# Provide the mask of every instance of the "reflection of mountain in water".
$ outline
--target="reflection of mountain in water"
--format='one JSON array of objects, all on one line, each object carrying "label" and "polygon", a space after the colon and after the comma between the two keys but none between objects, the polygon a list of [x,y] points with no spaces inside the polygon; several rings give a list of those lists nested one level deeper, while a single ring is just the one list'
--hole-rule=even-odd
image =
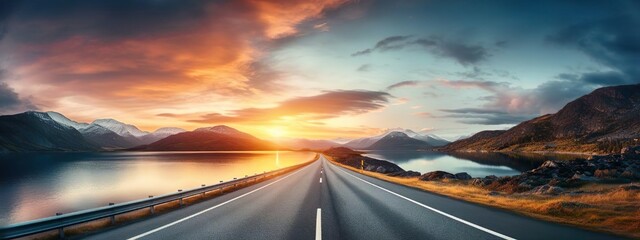
[{"label": "reflection of mountain in water", "polygon": [[513,169],[523,172],[528,171],[537,167],[543,163],[545,159],[543,156],[526,156],[513,154],[497,153],[477,153],[457,152],[453,152],[449,154],[454,157],[471,161],[481,164],[485,165],[500,166],[506,166]]},{"label": "reflection of mountain in water", "polygon": [[420,159],[429,161],[438,159],[439,158],[449,156],[463,160],[471,161],[479,164],[491,166],[505,166],[521,172],[528,171],[537,167],[545,161],[548,160],[570,160],[582,156],[574,155],[548,154],[537,154],[529,153],[525,154],[519,153],[503,153],[499,152],[489,153],[467,152],[454,152],[448,153],[428,151],[370,151],[369,154],[376,155],[386,160],[392,161],[399,164],[406,163],[412,160]]},{"label": "reflection of mountain in water", "polygon": [[440,152],[426,151],[412,151],[408,150],[402,151],[395,151],[389,150],[387,151],[368,151],[367,154],[371,154],[370,157],[377,157],[381,158],[385,160],[392,161],[399,164],[406,163],[412,160],[420,159],[427,160],[434,160],[448,155]]},{"label": "reflection of mountain in water", "polygon": [[579,155],[557,154],[546,154],[524,153],[506,153],[500,152],[484,153],[462,152],[451,152],[450,155],[457,158],[469,160],[478,163],[487,165],[506,166],[517,170],[523,172],[536,168],[542,164],[545,160],[572,160],[579,157],[584,157]]}]

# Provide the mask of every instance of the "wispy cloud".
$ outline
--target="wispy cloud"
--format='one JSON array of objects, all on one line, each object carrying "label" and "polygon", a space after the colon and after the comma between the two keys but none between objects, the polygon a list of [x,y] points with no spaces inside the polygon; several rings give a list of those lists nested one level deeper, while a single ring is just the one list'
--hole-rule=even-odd
[{"label": "wispy cloud", "polygon": [[402,87],[411,86],[416,86],[420,84],[422,82],[418,81],[403,81],[390,85],[385,89],[389,90],[387,91]]},{"label": "wispy cloud", "polygon": [[228,114],[212,113],[203,115],[198,119],[192,119],[191,122],[209,123],[250,122],[265,122],[275,120],[314,120],[334,118],[345,115],[356,115],[365,113],[383,108],[392,96],[385,92],[358,90],[337,90],[335,91],[328,91],[322,94],[308,97],[300,97],[287,100],[280,103],[276,107],[268,108],[248,108],[229,111]]},{"label": "wispy cloud", "polygon": [[361,50],[351,54],[353,57],[367,55],[377,51],[381,52],[391,50],[398,50],[410,46],[419,46],[427,50],[433,54],[439,56],[452,59],[464,66],[473,65],[488,59],[491,55],[486,47],[478,44],[470,44],[462,42],[450,40],[445,40],[439,37],[423,38],[419,38],[415,39],[412,35],[399,36],[391,36],[377,42],[373,47]]}]

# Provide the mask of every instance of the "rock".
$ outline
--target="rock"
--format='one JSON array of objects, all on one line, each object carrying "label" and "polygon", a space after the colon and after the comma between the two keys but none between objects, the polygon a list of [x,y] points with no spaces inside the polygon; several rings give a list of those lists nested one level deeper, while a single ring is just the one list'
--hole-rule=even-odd
[{"label": "rock", "polygon": [[599,169],[594,172],[594,176],[598,178],[616,178],[619,176],[616,169]]},{"label": "rock", "polygon": [[500,195],[500,193],[495,191],[492,191],[487,194],[490,196],[495,196]]},{"label": "rock", "polygon": [[455,178],[461,180],[468,180],[473,178],[469,175],[469,174],[465,172],[460,172],[462,173],[457,173],[455,174]]},{"label": "rock", "polygon": [[633,158],[637,159],[640,158],[640,146],[629,146],[631,147],[626,147],[621,150],[620,154],[624,156],[626,158]]},{"label": "rock", "polygon": [[471,184],[477,186],[484,186],[492,184],[497,178],[495,175],[489,175],[491,176],[487,176],[484,178],[476,178],[471,181]]},{"label": "rock", "polygon": [[539,168],[556,168],[558,167],[558,163],[557,163],[554,161],[547,160],[549,161],[545,161]]},{"label": "rock", "polygon": [[387,174],[388,176],[395,177],[400,177],[404,178],[417,177],[421,175],[421,173],[420,172],[412,171],[397,171],[399,172],[394,172]]},{"label": "rock", "polygon": [[388,171],[385,167],[381,166],[379,166],[374,170],[377,172],[382,173],[386,173]]},{"label": "rock", "polygon": [[532,194],[541,195],[555,195],[559,194],[563,192],[563,189],[560,187],[547,185],[543,185],[541,186],[535,187],[531,192]]},{"label": "rock", "polygon": [[623,171],[620,176],[626,178],[635,179],[639,179],[640,177],[640,169],[634,166],[630,166],[626,168]]},{"label": "rock", "polygon": [[629,184],[631,185],[625,185],[620,187],[621,190],[628,191],[640,191],[640,185],[633,185]]},{"label": "rock", "polygon": [[447,172],[441,171],[432,171],[434,172],[429,172],[424,174],[419,177],[420,180],[425,181],[430,181],[446,179],[454,179],[455,177],[456,176],[452,174]]},{"label": "rock", "polygon": [[529,184],[523,182],[523,183],[518,184],[518,187],[522,189],[526,189],[528,190],[532,189],[532,186]]},{"label": "rock", "polygon": [[573,175],[571,179],[575,180],[586,181],[595,181],[596,179],[592,177],[588,176],[585,174],[579,174],[577,173]]}]

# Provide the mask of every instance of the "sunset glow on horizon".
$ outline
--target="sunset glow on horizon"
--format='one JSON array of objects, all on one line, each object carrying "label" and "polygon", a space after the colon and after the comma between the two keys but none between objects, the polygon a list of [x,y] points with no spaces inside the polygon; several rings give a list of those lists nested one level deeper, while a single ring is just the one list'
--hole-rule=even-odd
[{"label": "sunset glow on horizon", "polygon": [[[55,111],[77,121],[88,122],[102,118],[111,118],[151,131],[164,127],[179,127],[187,130],[216,125],[228,125],[265,139],[282,138],[336,139],[373,135],[398,127],[433,133],[451,140],[486,129],[504,129],[541,114],[553,113],[568,102],[599,87],[637,82],[639,74],[636,57],[626,53],[624,42],[638,39],[624,32],[640,21],[635,4],[595,2],[591,4],[572,2],[550,4],[531,3],[494,5],[471,1],[464,4],[446,1],[300,0],[271,1],[39,1],[3,1],[0,5],[0,114],[13,114],[28,110]],[[572,16],[563,15],[560,9],[575,8]],[[599,35],[616,37],[612,43]],[[544,20],[539,19],[539,13],[547,13]],[[512,17],[525,12],[529,17]]]}]

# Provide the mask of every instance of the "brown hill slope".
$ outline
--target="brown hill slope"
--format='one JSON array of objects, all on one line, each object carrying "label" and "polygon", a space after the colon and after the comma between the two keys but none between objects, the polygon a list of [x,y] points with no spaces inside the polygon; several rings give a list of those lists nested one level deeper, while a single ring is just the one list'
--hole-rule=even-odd
[{"label": "brown hill slope", "polygon": [[155,151],[239,151],[262,150],[274,150],[278,149],[277,145],[255,137],[249,134],[241,132],[229,127],[223,126],[218,126],[211,128],[202,128],[194,131],[175,134],[150,144],[134,148],[132,150]]},{"label": "brown hill slope", "polygon": [[451,143],[442,149],[452,151],[547,151],[605,153],[618,152],[622,147],[637,144],[637,140],[640,136],[640,84],[600,88],[569,103],[555,114],[544,115],[521,123],[506,131],[483,131],[469,138]]}]

